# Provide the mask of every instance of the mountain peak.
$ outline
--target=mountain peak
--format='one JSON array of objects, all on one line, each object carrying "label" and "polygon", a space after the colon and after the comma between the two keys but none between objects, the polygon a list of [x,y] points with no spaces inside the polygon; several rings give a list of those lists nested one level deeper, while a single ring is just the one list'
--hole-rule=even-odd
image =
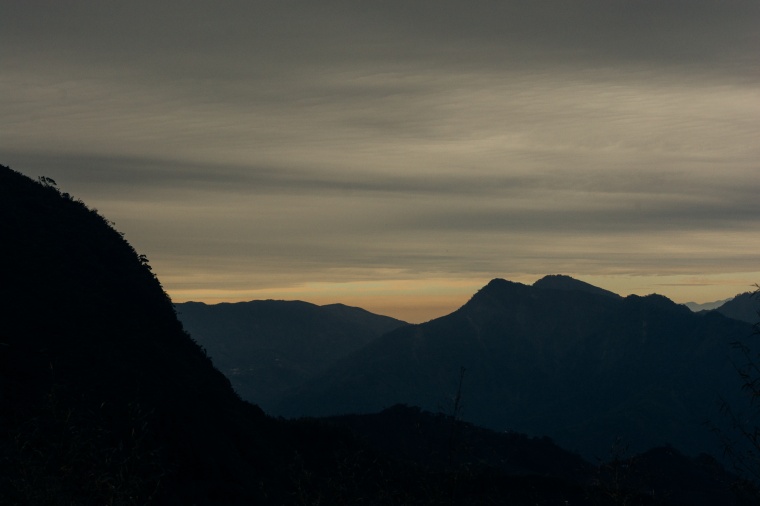
[{"label": "mountain peak", "polygon": [[507,300],[521,297],[526,295],[525,290],[530,288],[523,284],[506,280],[501,278],[494,278],[474,294],[466,306],[480,305],[484,303],[488,304],[493,300]]},{"label": "mountain peak", "polygon": [[534,288],[554,290],[571,291],[579,291],[601,295],[613,298],[620,299],[619,295],[566,275],[554,274],[556,275],[548,275],[536,281],[533,285]]},{"label": "mountain peak", "polygon": [[755,325],[760,319],[760,291],[752,291],[736,295],[715,309],[715,311],[727,317],[750,323]]}]

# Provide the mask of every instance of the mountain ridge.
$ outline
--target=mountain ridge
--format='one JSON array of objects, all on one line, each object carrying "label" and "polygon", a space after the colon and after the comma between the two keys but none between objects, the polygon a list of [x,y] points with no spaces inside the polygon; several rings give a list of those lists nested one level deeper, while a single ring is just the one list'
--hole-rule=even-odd
[{"label": "mountain ridge", "polygon": [[[730,341],[749,337],[752,328],[744,323],[693,314],[689,309],[661,295],[614,297],[588,289],[571,291],[531,286],[496,278],[479,290],[458,310],[429,322],[394,330],[348,357],[305,387],[280,401],[276,414],[321,416],[376,411],[399,402],[433,410],[453,397],[460,369],[466,369],[463,392],[465,420],[500,431],[508,428],[531,434],[548,434],[563,446],[591,458],[601,455],[621,431],[636,450],[671,443],[686,453],[719,452],[701,424],[710,417],[718,417],[714,404],[720,395],[732,395],[740,390],[730,359]],[[658,417],[670,420],[673,430],[655,429]]]},{"label": "mountain ridge", "polygon": [[753,324],[760,322],[760,291],[756,290],[754,291],[746,292],[739,294],[728,300],[723,304],[713,310],[727,317]]},{"label": "mountain ridge", "polygon": [[407,323],[388,317],[374,314],[360,308],[336,304],[321,306],[307,302],[268,299],[231,303],[210,304],[190,302],[176,304],[178,317],[196,341],[208,351],[216,367],[226,374],[241,397],[260,406],[266,410],[273,399],[325,369],[339,359],[385,333]]}]

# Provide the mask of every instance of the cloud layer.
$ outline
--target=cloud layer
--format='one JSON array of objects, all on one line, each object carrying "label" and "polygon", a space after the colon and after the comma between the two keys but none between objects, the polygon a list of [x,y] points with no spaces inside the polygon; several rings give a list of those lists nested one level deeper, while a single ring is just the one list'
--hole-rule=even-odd
[{"label": "cloud layer", "polygon": [[90,1],[14,3],[0,22],[0,116],[0,162],[33,176],[46,175],[114,220],[140,252],[147,253],[168,291],[178,300],[289,296],[329,302],[333,296],[364,301],[371,292],[389,308],[418,304],[434,317],[427,281],[450,307],[496,275],[525,281],[545,273],[566,272],[626,293],[660,291],[679,299],[718,299],[743,291],[760,277],[760,170],[759,5],[754,2],[566,1],[440,2],[132,2],[119,7]]}]

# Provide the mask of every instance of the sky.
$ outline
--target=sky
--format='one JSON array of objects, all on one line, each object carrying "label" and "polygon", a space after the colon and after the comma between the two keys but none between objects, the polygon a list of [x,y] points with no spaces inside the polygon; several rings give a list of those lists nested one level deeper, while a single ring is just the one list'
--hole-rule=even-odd
[{"label": "sky", "polygon": [[32,177],[45,176],[113,221],[139,253],[145,254],[174,302],[298,299],[321,304],[341,302],[418,323],[453,311],[493,277],[529,283],[547,274],[567,274],[623,295],[661,293],[678,302],[719,300],[752,289],[760,273],[760,2],[727,0],[587,0],[186,1],[0,0],[0,163]]}]

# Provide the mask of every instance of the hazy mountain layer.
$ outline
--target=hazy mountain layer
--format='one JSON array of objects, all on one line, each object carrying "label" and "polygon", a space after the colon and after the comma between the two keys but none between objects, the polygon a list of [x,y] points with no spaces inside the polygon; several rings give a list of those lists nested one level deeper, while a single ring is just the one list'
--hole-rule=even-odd
[{"label": "hazy mountain layer", "polygon": [[727,302],[731,300],[731,298],[725,299],[704,303],[689,302],[682,304],[684,305],[694,312],[705,311],[715,309],[719,307]]},{"label": "hazy mountain layer", "polygon": [[323,371],[345,355],[360,348],[381,335],[407,323],[371,313],[362,309],[338,304],[321,306],[299,301],[260,300],[247,302],[210,305],[194,302],[176,304],[178,316],[193,338],[207,350],[215,365],[229,377],[235,390],[246,400],[257,403],[267,410],[270,400],[307,381],[315,374]]}]

